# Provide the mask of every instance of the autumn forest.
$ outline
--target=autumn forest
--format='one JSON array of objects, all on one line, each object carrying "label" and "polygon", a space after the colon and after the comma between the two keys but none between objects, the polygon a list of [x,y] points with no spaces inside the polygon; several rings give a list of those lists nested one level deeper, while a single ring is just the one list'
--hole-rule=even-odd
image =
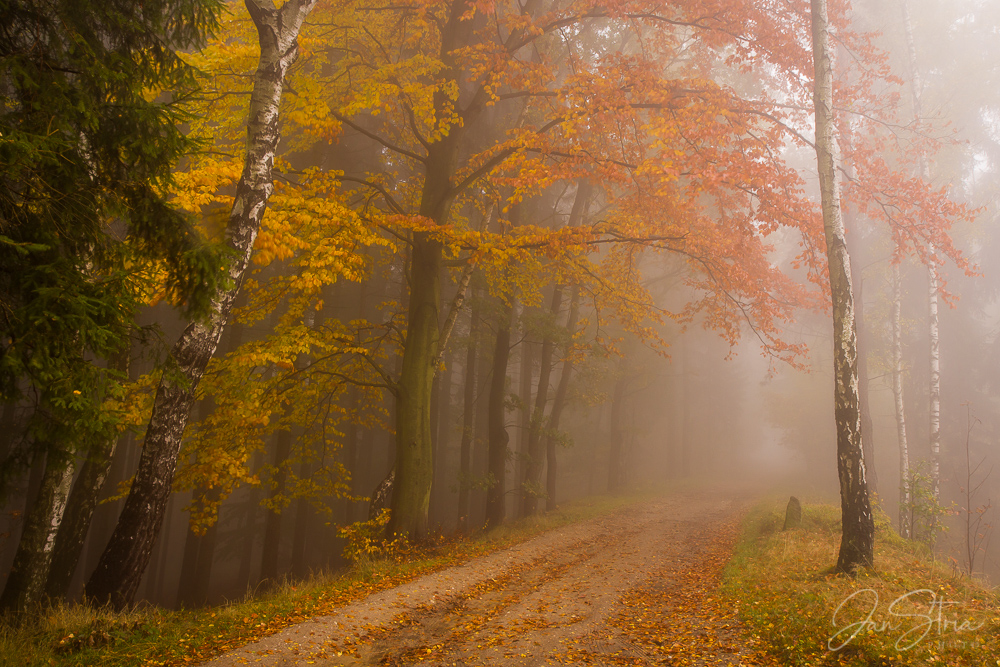
[{"label": "autumn forest", "polygon": [[[995,207],[1000,180],[1000,8],[985,0],[523,0],[284,0],[50,0],[0,0],[0,509],[0,609],[10,625],[52,606],[198,610],[387,559],[403,563],[585,504],[667,492],[670,499],[613,510],[654,531],[638,508],[676,501],[685,513],[729,497],[734,518],[767,494],[836,507],[823,575],[845,581],[889,567],[883,537],[983,586],[1000,584],[1000,551],[990,539],[1000,427],[999,227]],[[721,515],[701,563],[740,561],[736,530]],[[88,650],[122,641],[113,630],[92,630]]]}]

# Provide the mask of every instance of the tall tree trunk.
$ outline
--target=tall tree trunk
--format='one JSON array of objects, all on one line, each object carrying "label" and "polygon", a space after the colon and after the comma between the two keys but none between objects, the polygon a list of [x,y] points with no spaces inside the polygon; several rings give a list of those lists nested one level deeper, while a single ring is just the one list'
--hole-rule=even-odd
[{"label": "tall tree trunk", "polygon": [[[436,360],[439,354],[442,257],[442,245],[428,232],[420,231],[413,234],[411,246],[410,285],[407,332],[402,359],[402,366],[396,391],[396,476],[393,490],[389,533],[420,537],[426,533],[433,475],[432,442],[430,419],[430,399]],[[424,165],[426,174],[422,191],[419,213],[439,225],[447,223],[456,189],[451,180],[457,165],[460,143],[463,136],[462,124],[450,127],[447,135],[428,144]],[[443,75],[457,81],[461,75],[453,52],[469,43],[473,22],[465,17],[471,6],[470,0],[454,0],[442,31],[440,55],[447,68]],[[451,101],[443,91],[435,94],[435,107],[449,114]]]},{"label": "tall tree trunk", "polygon": [[161,526],[174,475],[183,432],[188,419],[196,387],[217,346],[224,326],[240,288],[267,203],[273,190],[272,167],[279,137],[278,125],[280,102],[286,74],[297,55],[297,37],[303,21],[317,0],[289,0],[278,10],[271,0],[246,0],[246,5],[259,35],[260,56],[250,100],[246,159],[227,226],[227,240],[235,255],[228,272],[231,287],[214,298],[212,314],[208,321],[191,323],[173,348],[155,398],[152,417],[148,426],[138,470],[115,531],[86,588],[87,596],[96,601],[110,601],[118,609],[132,602]]},{"label": "tall tree trunk", "polygon": [[442,246],[425,232],[416,232],[413,239],[407,333],[402,362],[402,368],[396,391],[396,474],[393,489],[389,529],[391,533],[419,537],[426,535],[433,474],[431,412],[431,398],[439,333],[438,329],[442,262]]},{"label": "tall tree trunk", "polygon": [[72,458],[60,452],[50,451],[46,459],[45,470],[36,500],[25,517],[24,525],[13,564],[0,600],[0,610],[23,611],[41,600],[44,594],[57,532],[62,521],[75,468]]},{"label": "tall tree trunk", "polygon": [[[313,509],[308,499],[299,497],[296,502],[296,507],[291,557],[291,571],[294,577],[301,579],[305,577],[308,573],[306,554],[307,539],[309,535],[311,521],[313,513]],[[301,479],[308,479],[312,474],[312,467],[309,462],[305,461],[300,464],[299,475]]]},{"label": "tall tree trunk", "polygon": [[182,606],[189,609],[198,606],[196,587],[195,583],[201,537],[188,522],[185,539],[176,598],[178,606]]},{"label": "tall tree trunk", "polygon": [[[525,475],[522,483],[521,516],[530,516],[536,512],[541,488],[541,474],[544,462],[542,435],[552,367],[552,359],[555,345],[552,334],[548,333],[543,337],[540,359],[540,370],[534,405],[528,426],[528,439],[525,460]],[[554,289],[549,310],[553,326],[558,317],[562,302],[563,285],[557,285]]]},{"label": "tall tree trunk", "polygon": [[627,379],[624,373],[624,368],[620,368],[621,375],[617,378],[614,387],[609,421],[610,441],[610,448],[608,470],[608,484],[607,488],[609,493],[617,493],[622,490],[624,481],[624,435],[622,427],[623,416],[622,409]]},{"label": "tall tree trunk", "polygon": [[487,491],[486,510],[486,525],[493,527],[501,525],[505,517],[506,479],[506,468],[509,437],[505,425],[506,416],[505,403],[507,374],[510,346],[510,336],[513,308],[504,306],[499,317],[494,351],[489,399],[488,434],[489,434],[488,469],[490,477],[490,485]]},{"label": "tall tree trunk", "polygon": [[901,281],[900,266],[898,262],[892,265],[893,294],[892,335],[892,382],[899,454],[899,532],[902,537],[909,539],[912,535],[909,510],[911,503],[910,486],[909,456],[906,430],[905,409],[902,379]]},{"label": "tall tree trunk", "polygon": [[[252,574],[253,555],[257,532],[257,514],[259,502],[259,486],[251,485],[247,492],[246,509],[241,523],[240,538],[242,545],[239,568],[237,574],[237,581],[240,586],[245,586],[249,588]],[[251,470],[256,474],[260,468],[261,460],[261,455],[259,451],[254,453],[251,463]]]},{"label": "tall tree trunk", "polygon": [[863,566],[868,568],[873,564],[874,524],[871,512],[862,447],[858,387],[857,341],[850,261],[844,236],[844,226],[840,206],[840,189],[837,173],[838,162],[833,105],[833,68],[826,0],[812,0],[812,27],[815,80],[816,148],[833,308],[834,340],[835,414],[837,433],[837,454],[842,506],[842,537],[837,565],[837,571],[852,572]]},{"label": "tall tree trunk", "polygon": [[929,308],[928,313],[929,362],[930,369],[929,384],[929,440],[931,457],[930,461],[931,465],[930,471],[933,497],[938,502],[940,498],[941,401],[939,317],[938,309],[939,279],[936,266],[933,264],[935,256],[932,251],[931,260],[932,264],[929,268],[928,295]]},{"label": "tall tree trunk", "polygon": [[869,398],[868,355],[868,339],[864,305],[864,279],[862,266],[864,242],[856,214],[851,211],[844,214],[848,248],[851,259],[852,280],[855,308],[855,324],[857,333],[858,385],[861,432],[866,470],[870,492],[877,493],[877,477],[875,465],[874,431]]},{"label": "tall tree trunk", "polygon": [[[98,504],[89,534],[86,558],[84,565],[85,574],[89,574],[95,569],[112,534],[124,503],[124,498],[111,502]],[[119,445],[106,483],[109,489],[115,489],[121,483],[131,478],[137,466],[141,448],[141,444],[133,433],[128,433]]]},{"label": "tall tree trunk", "polygon": [[469,499],[470,483],[472,472],[472,447],[475,435],[476,364],[477,348],[476,338],[478,333],[478,300],[473,303],[470,321],[470,331],[466,354],[465,373],[463,393],[463,406],[462,435],[460,445],[460,466],[457,515],[457,525],[460,530],[467,529],[470,509]]},{"label": "tall tree trunk", "polygon": [[[198,532],[188,523],[177,593],[177,604],[189,608],[200,607],[207,603],[217,535],[218,519],[202,532]],[[220,497],[220,488],[211,488],[198,491],[210,502],[217,502]]]},{"label": "tall tree trunk", "polygon": [[[274,508],[269,508],[266,514],[260,574],[260,580],[272,583],[277,582],[279,569],[278,567],[282,528],[282,510]],[[291,432],[287,430],[281,430],[276,434],[273,464],[275,470],[272,489],[268,497],[274,503],[278,497],[284,494],[287,475],[287,460],[291,452],[292,438]]]},{"label": "tall tree trunk", "polygon": [[82,466],[69,496],[65,513],[57,534],[45,594],[53,600],[67,598],[75,575],[82,563],[89,530],[96,511],[101,490],[110,471],[114,453],[120,445],[128,440],[126,435],[113,443],[109,450],[105,450],[103,459],[88,455]]},{"label": "tall tree trunk", "polygon": [[[166,603],[165,575],[169,559],[170,547],[170,540],[159,537],[154,541],[154,547],[149,570],[149,575],[146,579],[146,592],[144,597],[148,600],[162,604]],[[176,507],[177,501],[172,495],[168,501],[164,519],[165,533],[169,536],[173,516],[177,511]]]},{"label": "tall tree trunk", "polygon": [[[67,501],[65,513],[57,534],[46,586],[46,594],[54,600],[66,596],[81,558],[87,536],[98,502],[101,490],[110,471],[118,443],[128,437],[124,435],[94,447],[89,451]],[[112,367],[127,378],[129,373],[131,347],[127,344],[118,356],[111,361]]]},{"label": "tall tree trunk", "polygon": [[[928,272],[928,327],[930,376],[929,377],[929,442],[931,454],[930,469],[933,498],[939,501],[941,428],[940,413],[940,398],[941,394],[940,379],[939,300],[940,287],[935,248],[932,244],[929,249]],[[914,119],[918,124],[921,120],[922,114],[921,105],[922,77],[917,61],[916,48],[907,0],[902,0],[904,34],[906,39],[911,78],[911,97]],[[921,175],[926,182],[930,183],[930,167],[925,157],[921,154],[920,161]]]},{"label": "tall tree trunk", "polygon": [[371,488],[373,481],[374,457],[376,429],[366,427],[361,438],[360,467],[359,479],[356,483],[355,488],[359,490],[367,488]]},{"label": "tall tree trunk", "polygon": [[199,547],[196,568],[195,590],[197,594],[195,600],[198,605],[204,605],[209,603],[211,599],[210,595],[211,591],[212,577],[216,548],[218,541],[219,520],[216,520],[205,532],[201,537]]},{"label": "tall tree trunk", "polygon": [[455,355],[450,352],[445,357],[445,370],[436,378],[439,384],[437,409],[438,417],[435,433],[434,454],[434,476],[432,504],[432,513],[435,523],[440,525],[445,522],[445,508],[451,508],[448,499],[449,490],[446,481],[449,463],[449,449],[451,440],[453,412],[452,399],[452,390],[454,377]]},{"label": "tall tree trunk", "polygon": [[[533,412],[532,402],[533,368],[534,345],[527,339],[527,331],[525,331],[519,344],[520,350],[519,389],[518,394],[520,400],[519,421],[517,432],[517,446],[515,460],[515,474],[516,486],[520,491],[518,516],[525,516],[525,486],[528,476],[531,421]],[[524,322],[523,312],[520,320]]]},{"label": "tall tree trunk", "polygon": [[[352,497],[343,499],[344,514],[343,519],[345,525],[353,524],[358,511],[357,502],[352,498],[360,491],[359,480],[359,455],[360,427],[353,419],[349,419],[345,427],[344,439],[342,454],[344,465],[350,476],[349,492]],[[353,415],[358,415],[361,409],[360,391],[356,385],[352,385],[348,390],[347,404],[350,411]]]},{"label": "tall tree trunk", "polygon": [[[558,385],[547,425],[546,446],[546,510],[551,511],[556,509],[557,461],[558,432],[561,416],[567,401],[569,384],[571,379],[573,366],[570,356],[573,342],[569,342],[564,350],[565,358]],[[579,287],[573,287],[567,324],[567,331],[570,338],[574,334],[579,310]]]}]

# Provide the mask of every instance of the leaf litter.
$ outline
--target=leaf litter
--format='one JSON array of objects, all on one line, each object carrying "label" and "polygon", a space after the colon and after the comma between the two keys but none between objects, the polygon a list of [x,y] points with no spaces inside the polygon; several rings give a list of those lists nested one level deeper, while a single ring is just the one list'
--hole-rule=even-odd
[{"label": "leaf litter", "polygon": [[417,579],[350,604],[325,617],[313,618],[205,664],[212,667],[317,665],[326,667],[356,665],[538,665],[561,664],[641,665],[772,665],[740,629],[736,611],[718,592],[722,570],[731,554],[745,500],[728,493],[680,493],[545,533],[519,545]]}]

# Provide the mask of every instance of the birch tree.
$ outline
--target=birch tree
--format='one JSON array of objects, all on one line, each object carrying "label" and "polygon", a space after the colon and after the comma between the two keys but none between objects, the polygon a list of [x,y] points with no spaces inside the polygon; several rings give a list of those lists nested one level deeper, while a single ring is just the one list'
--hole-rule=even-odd
[{"label": "birch tree", "polygon": [[[940,476],[940,454],[941,436],[940,403],[941,398],[940,375],[939,297],[940,287],[937,253],[931,245],[927,263],[928,273],[928,298],[929,384],[929,443],[931,455],[930,466],[932,492],[936,502],[939,498]],[[913,116],[916,123],[921,123],[921,95],[922,83],[916,55],[916,48],[908,3],[904,0],[902,4],[904,29],[910,73],[910,87]],[[930,170],[926,156],[921,155],[919,161],[920,175],[926,182],[930,182]]]},{"label": "birch tree", "polygon": [[836,142],[833,94],[833,62],[826,0],[811,0],[813,50],[815,74],[814,95],[816,126],[816,147],[821,194],[821,200],[833,311],[834,343],[835,413],[837,436],[837,458],[842,510],[842,538],[836,567],[838,571],[850,573],[873,564],[874,524],[870,506],[862,446],[857,357],[857,338],[852,287],[850,259],[847,249],[840,200],[841,195],[838,178],[839,156]]},{"label": "birch tree", "polygon": [[892,285],[893,291],[891,328],[892,332],[892,385],[899,456],[899,512],[898,523],[899,535],[909,539],[912,535],[909,510],[911,501],[909,457],[906,428],[905,407],[902,379],[902,332],[901,309],[901,278],[899,261],[892,264]]},{"label": "birch tree", "polygon": [[245,4],[259,35],[260,57],[253,84],[248,115],[246,157],[226,229],[227,242],[234,254],[228,269],[229,287],[216,294],[208,320],[191,322],[173,348],[157,392],[136,476],[112,537],[86,587],[86,596],[98,602],[109,601],[118,608],[128,605],[134,597],[160,529],[170,492],[183,432],[188,419],[198,383],[219,342],[224,327],[243,280],[273,185],[272,170],[279,137],[279,107],[286,75],[298,53],[297,40],[302,24],[317,0],[289,0],[279,10],[271,0],[246,0]]}]

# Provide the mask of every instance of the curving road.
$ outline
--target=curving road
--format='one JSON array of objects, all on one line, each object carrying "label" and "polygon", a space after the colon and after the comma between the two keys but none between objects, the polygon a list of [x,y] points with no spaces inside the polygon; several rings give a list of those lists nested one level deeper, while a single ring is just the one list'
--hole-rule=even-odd
[{"label": "curving road", "polygon": [[618,665],[732,665],[753,663],[754,657],[741,640],[733,612],[715,596],[719,575],[731,551],[737,518],[747,498],[741,495],[705,492],[676,494],[546,533],[517,546],[421,578],[348,605],[334,615],[316,618],[204,664],[214,667],[257,665],[270,667],[356,665],[512,665],[585,664]]}]

